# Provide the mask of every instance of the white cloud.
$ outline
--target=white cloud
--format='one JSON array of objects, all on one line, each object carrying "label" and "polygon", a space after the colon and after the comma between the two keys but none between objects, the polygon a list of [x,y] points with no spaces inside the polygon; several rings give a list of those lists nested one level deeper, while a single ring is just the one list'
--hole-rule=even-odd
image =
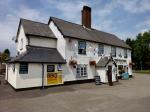
[{"label": "white cloud", "polygon": [[68,2],[60,1],[59,2],[57,1],[47,0],[49,4],[55,6],[56,9],[60,11],[60,14],[59,15],[65,20],[74,21],[72,22],[80,23],[81,18],[80,17],[81,12],[83,5],[87,5],[87,2],[83,1],[85,2],[81,1],[66,1]]},{"label": "white cloud", "polygon": [[136,29],[141,29],[145,28],[143,29],[148,28],[150,29],[150,19],[148,19],[144,20],[144,21],[139,23],[136,25],[135,26]]},{"label": "white cloud", "polygon": [[45,21],[47,22],[46,18],[47,19],[46,15],[43,14],[34,9],[29,8],[25,6],[20,6],[19,9],[13,9],[15,10],[11,11],[11,13],[6,15],[5,19],[2,21],[0,21],[0,29],[1,33],[0,34],[0,38],[1,46],[0,51],[4,50],[5,48],[9,48],[11,51],[13,56],[14,54],[15,56],[15,45],[13,41],[12,40],[13,36],[16,36],[17,28],[18,28],[19,20],[20,18],[24,18],[34,20],[41,21]]},{"label": "white cloud", "polygon": [[117,3],[121,5],[122,7],[123,5],[123,8],[127,11],[131,13],[141,13],[145,12],[150,11],[150,0],[118,0]]}]

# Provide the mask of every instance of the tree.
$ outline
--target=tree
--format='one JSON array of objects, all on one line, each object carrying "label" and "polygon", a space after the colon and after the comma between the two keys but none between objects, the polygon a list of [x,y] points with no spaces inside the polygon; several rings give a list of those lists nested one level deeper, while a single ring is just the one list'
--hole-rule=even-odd
[{"label": "tree", "polygon": [[135,40],[131,40],[130,38],[127,38],[126,42],[132,49],[132,59],[133,61],[136,65],[136,69],[144,69],[142,68],[147,69],[150,67],[150,31],[147,32],[141,33],[140,33],[137,35]]},{"label": "tree", "polygon": [[0,53],[0,61],[3,62],[7,61],[8,60],[10,56],[10,52],[9,49],[5,49],[3,53]]},{"label": "tree", "polygon": [[10,57],[10,53],[9,49],[5,49],[3,53],[8,55],[8,57]]}]

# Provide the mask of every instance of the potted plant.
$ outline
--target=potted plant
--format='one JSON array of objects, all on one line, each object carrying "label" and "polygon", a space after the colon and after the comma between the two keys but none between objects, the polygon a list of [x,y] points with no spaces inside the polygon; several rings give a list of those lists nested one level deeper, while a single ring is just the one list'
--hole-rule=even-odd
[{"label": "potted plant", "polygon": [[88,63],[92,66],[95,66],[96,65],[96,61],[94,60],[93,60]]},{"label": "potted plant", "polygon": [[73,66],[73,68],[76,68],[77,62],[77,61],[72,59],[72,60],[69,61],[69,65]]}]

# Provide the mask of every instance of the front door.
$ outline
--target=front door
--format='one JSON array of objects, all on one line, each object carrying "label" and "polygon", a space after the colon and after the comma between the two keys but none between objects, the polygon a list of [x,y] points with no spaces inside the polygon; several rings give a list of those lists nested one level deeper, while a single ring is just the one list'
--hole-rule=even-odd
[{"label": "front door", "polygon": [[112,66],[109,65],[108,68],[107,74],[108,78],[108,82],[111,87],[113,85],[112,78]]}]

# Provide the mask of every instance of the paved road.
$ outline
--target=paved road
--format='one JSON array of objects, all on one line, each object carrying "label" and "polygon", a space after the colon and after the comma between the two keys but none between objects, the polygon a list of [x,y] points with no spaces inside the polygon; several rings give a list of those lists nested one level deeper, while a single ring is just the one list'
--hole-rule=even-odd
[{"label": "paved road", "polygon": [[43,90],[39,89],[15,92],[9,85],[3,85],[5,84],[0,85],[0,112],[150,112],[150,75],[143,75],[137,74],[134,78],[127,80],[120,80],[119,83],[115,83],[115,86],[111,87],[107,85],[103,85],[97,86],[93,84],[95,83],[88,83],[72,85],[63,86],[55,87],[48,88]]}]

